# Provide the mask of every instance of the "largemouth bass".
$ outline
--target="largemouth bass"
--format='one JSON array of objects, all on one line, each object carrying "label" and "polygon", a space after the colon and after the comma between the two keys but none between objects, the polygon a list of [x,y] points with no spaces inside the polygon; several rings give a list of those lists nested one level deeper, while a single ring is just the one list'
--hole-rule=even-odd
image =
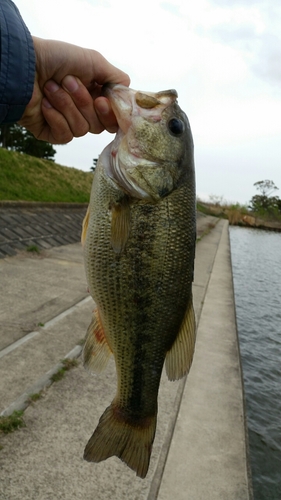
[{"label": "largemouth bass", "polygon": [[147,473],[156,427],[158,391],[164,360],[168,377],[172,381],[182,377],[190,370],[195,344],[195,323],[192,299],[192,291],[196,230],[194,165],[193,154],[193,141],[188,119],[177,103],[177,94],[175,89],[156,93],[136,91],[120,85],[106,87],[105,95],[109,98],[120,127],[113,142],[106,147],[99,158],[94,177],[89,207],[83,226],[82,241],[84,245],[85,268],[90,292],[96,305],[86,337],[83,351],[84,365],[100,373],[113,353],[116,366],[118,385],[116,397],[101,417],[98,426],[85,448],[84,457],[87,461],[100,462],[115,454],[143,479]]}]

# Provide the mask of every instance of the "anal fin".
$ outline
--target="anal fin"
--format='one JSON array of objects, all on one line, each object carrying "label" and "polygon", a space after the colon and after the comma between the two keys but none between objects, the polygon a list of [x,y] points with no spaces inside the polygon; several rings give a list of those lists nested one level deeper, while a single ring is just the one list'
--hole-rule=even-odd
[{"label": "anal fin", "polygon": [[181,325],[181,327],[176,339],[171,348],[166,355],[165,366],[167,375],[170,380],[177,380],[183,377],[187,373],[188,373],[191,366],[195,347],[196,333],[196,326],[195,317],[192,300],[191,298]]},{"label": "anal fin", "polygon": [[93,313],[93,317],[91,322],[88,328],[86,336],[82,354],[84,366],[97,373],[99,373],[105,368],[112,353],[105,337],[103,327],[100,319],[99,314],[96,308]]}]

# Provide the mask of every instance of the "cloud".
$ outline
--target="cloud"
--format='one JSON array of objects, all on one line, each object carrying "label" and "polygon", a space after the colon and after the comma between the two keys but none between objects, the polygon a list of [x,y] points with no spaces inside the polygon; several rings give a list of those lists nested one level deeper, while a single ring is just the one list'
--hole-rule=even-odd
[{"label": "cloud", "polygon": [[212,3],[215,4],[225,7],[229,8],[232,4],[232,6],[242,5],[244,7],[246,3],[248,7],[249,5],[258,6],[262,6],[267,2],[264,0],[211,0]]},{"label": "cloud", "polygon": [[252,65],[252,68],[255,73],[262,78],[271,83],[280,86],[281,80],[281,38],[275,35],[267,34],[260,38],[260,47],[256,55],[256,58]]},{"label": "cloud", "polygon": [[215,7],[213,16],[211,22],[206,26],[202,25],[198,28],[202,33],[208,36],[212,39],[227,45],[239,51],[250,69],[254,74],[271,84],[280,84],[281,78],[281,39],[280,35],[281,15],[281,6],[279,0],[272,0],[270,3],[263,0],[242,0],[210,0]]}]

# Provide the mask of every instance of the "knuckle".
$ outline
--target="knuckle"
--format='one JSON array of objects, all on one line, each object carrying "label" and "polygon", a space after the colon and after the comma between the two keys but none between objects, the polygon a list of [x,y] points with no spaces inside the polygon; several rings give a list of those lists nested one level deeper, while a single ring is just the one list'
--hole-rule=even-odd
[{"label": "knuckle", "polygon": [[57,92],[49,94],[48,98],[51,103],[56,109],[61,110],[71,106],[72,100],[68,93],[62,89],[59,89]]},{"label": "knuckle", "polygon": [[64,131],[60,130],[58,131],[53,131],[53,135],[56,142],[54,143],[59,144],[65,144],[69,143],[73,139],[73,135],[70,130],[66,130]]},{"label": "knuckle", "polygon": [[73,132],[73,133],[75,137],[81,137],[85,135],[89,132],[90,128],[90,127],[88,123],[89,122],[85,122],[82,124],[78,127],[77,126]]}]

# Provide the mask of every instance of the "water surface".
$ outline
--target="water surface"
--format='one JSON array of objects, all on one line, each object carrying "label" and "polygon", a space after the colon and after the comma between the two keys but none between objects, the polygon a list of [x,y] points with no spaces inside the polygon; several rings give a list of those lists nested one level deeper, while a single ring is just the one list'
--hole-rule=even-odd
[{"label": "water surface", "polygon": [[236,227],[230,227],[231,250],[238,331],[242,361],[243,373],[245,388],[252,474],[255,500],[281,500],[281,233],[277,233]]}]

